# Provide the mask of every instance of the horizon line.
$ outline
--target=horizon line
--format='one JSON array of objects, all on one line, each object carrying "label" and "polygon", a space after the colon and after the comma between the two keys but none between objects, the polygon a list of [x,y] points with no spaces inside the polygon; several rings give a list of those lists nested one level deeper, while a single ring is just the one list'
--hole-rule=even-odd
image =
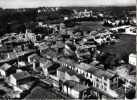
[{"label": "horizon line", "polygon": [[1,7],[0,8],[5,9],[21,9],[25,8],[23,9],[32,8],[39,8],[44,7],[51,8],[54,7],[52,8],[56,7],[54,8],[58,7],[56,8],[67,7],[136,7],[136,5],[98,5],[94,6],[93,5],[91,6],[90,6],[86,5],[88,6],[85,5],[81,6],[83,5],[79,6],[78,5],[72,6],[74,5],[70,6],[45,6],[31,7],[23,7],[11,8],[13,7],[9,8],[11,7],[7,8]]}]

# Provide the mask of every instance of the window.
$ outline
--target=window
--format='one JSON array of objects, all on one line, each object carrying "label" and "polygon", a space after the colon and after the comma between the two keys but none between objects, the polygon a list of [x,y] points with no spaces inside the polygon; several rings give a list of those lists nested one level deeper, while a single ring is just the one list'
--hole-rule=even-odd
[{"label": "window", "polygon": [[92,74],[90,74],[90,78],[92,78]]},{"label": "window", "polygon": [[101,84],[101,89],[102,89],[106,88],[102,85]]},{"label": "window", "polygon": [[86,77],[88,77],[88,73],[86,73]]},{"label": "window", "polygon": [[107,86],[107,83],[104,83],[104,86]]},{"label": "window", "polygon": [[88,74],[87,72],[87,76],[89,79],[91,74],[89,72]]},{"label": "window", "polygon": [[99,82],[99,79],[97,77],[96,81]]}]

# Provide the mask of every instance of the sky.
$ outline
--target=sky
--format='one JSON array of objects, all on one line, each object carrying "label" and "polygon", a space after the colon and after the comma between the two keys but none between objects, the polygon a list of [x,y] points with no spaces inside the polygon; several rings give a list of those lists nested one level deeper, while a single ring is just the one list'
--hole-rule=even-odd
[{"label": "sky", "polygon": [[68,6],[131,6],[136,4],[136,0],[0,0],[0,7],[5,8],[27,8],[40,7],[44,7],[42,6],[49,7],[53,7]]}]

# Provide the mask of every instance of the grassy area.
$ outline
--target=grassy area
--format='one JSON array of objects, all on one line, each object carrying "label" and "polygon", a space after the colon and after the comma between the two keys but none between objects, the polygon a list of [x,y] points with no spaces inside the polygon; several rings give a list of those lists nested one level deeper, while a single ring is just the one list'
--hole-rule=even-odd
[{"label": "grassy area", "polygon": [[100,50],[104,52],[114,53],[119,55],[123,55],[125,53],[129,55],[131,53],[135,53],[136,51],[136,36],[132,35],[128,35],[122,34],[120,36],[120,41],[112,45],[107,45],[101,48]]},{"label": "grassy area", "polygon": [[106,29],[106,27],[102,26],[102,22],[98,21],[82,21],[84,22],[79,22],[79,24],[74,27],[68,29],[73,30],[74,30],[78,29],[82,31],[94,31],[99,30]]}]

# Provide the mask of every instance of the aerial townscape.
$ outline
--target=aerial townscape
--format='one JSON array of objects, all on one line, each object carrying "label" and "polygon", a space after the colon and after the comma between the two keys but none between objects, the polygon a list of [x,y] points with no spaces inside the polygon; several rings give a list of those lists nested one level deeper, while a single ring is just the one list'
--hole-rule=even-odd
[{"label": "aerial townscape", "polygon": [[136,14],[135,7],[129,6],[131,7],[42,7],[36,8],[0,9],[0,98],[3,99],[98,99],[102,100],[119,99],[134,99],[136,92],[135,88],[136,84],[135,77],[136,79]]}]

